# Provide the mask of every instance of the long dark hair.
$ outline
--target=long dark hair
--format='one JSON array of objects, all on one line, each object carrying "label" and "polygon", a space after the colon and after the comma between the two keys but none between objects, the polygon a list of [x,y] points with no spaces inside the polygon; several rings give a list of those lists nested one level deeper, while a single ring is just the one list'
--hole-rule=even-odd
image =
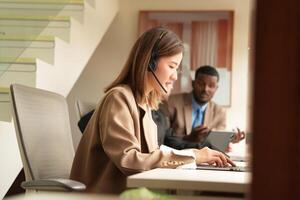
[{"label": "long dark hair", "polygon": [[[153,108],[157,108],[158,104],[162,98],[161,94],[156,91],[151,91],[147,98],[145,94],[146,82],[146,75],[149,65],[149,63],[154,45],[155,45],[156,55],[156,59],[167,56],[172,56],[177,54],[183,52],[183,43],[175,33],[168,29],[163,27],[156,27],[147,31],[140,36],[132,48],[129,56],[124,67],[118,76],[105,90],[105,93],[112,88],[117,86],[121,84],[126,84],[131,88],[138,103],[144,103],[147,101],[149,105]],[[158,39],[160,41],[157,43]],[[163,37],[160,36],[163,34]]]}]

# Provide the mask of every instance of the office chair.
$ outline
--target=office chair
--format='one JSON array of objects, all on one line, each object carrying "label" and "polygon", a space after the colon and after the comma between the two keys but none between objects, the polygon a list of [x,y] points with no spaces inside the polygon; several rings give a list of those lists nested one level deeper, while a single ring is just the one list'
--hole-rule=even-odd
[{"label": "office chair", "polygon": [[13,110],[13,117],[17,136],[18,144],[22,160],[26,179],[21,185],[27,191],[33,190],[37,191],[44,190],[69,191],[81,191],[85,189],[85,185],[76,181],[68,179],[70,173],[73,160],[75,154],[72,139],[69,119],[68,106],[64,97],[55,93],[39,89],[16,84],[10,85],[10,92]]}]

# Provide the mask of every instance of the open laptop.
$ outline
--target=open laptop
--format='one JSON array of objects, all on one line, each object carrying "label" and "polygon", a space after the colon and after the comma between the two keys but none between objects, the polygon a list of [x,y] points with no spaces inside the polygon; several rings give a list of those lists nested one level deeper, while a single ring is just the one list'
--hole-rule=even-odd
[{"label": "open laptop", "polygon": [[[229,144],[234,136],[234,132],[232,131],[211,131],[207,137],[206,140],[211,144],[211,148],[222,152],[227,156],[230,157],[225,153],[224,153]],[[234,166],[218,167],[213,165],[203,164],[204,165],[199,165],[195,168],[201,170],[215,170],[226,171],[245,172],[250,171],[249,167],[247,166]]]},{"label": "open laptop", "polygon": [[250,168],[247,166],[233,166],[219,167],[211,165],[199,165],[195,168],[198,170],[212,170],[227,171],[242,172],[246,172],[250,171]]}]

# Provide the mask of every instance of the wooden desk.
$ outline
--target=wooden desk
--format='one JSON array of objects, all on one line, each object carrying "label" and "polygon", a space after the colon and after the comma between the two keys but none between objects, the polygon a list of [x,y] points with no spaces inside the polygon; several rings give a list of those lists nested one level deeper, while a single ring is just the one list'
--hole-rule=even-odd
[{"label": "wooden desk", "polygon": [[221,192],[236,193],[246,193],[250,182],[251,174],[252,173],[246,172],[218,171],[214,170],[196,170],[174,169],[168,169],[159,168],[130,176],[127,179],[127,187],[146,187],[152,189],[173,189],[178,190],[201,191]]}]

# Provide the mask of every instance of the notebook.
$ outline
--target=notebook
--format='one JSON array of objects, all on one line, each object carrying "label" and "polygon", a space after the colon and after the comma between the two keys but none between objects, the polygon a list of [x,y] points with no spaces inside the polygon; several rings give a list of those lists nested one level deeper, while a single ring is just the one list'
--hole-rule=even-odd
[{"label": "notebook", "polygon": [[211,131],[207,137],[206,140],[211,144],[211,148],[222,152],[226,152],[225,151],[229,144],[234,134],[234,132],[230,131]]}]

